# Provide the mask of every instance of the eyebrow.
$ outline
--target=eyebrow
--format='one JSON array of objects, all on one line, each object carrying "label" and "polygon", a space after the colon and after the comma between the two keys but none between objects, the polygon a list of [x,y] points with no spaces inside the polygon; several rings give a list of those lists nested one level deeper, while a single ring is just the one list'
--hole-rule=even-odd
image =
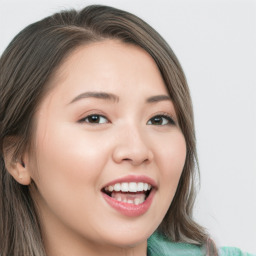
[{"label": "eyebrow", "polygon": [[[119,102],[119,97],[116,95],[111,93],[101,92],[84,92],[86,93],[82,93],[75,97],[69,104],[73,103],[82,99],[88,98],[92,98],[101,99],[114,102]],[[154,95],[156,96],[152,96],[146,99],[146,103],[154,103],[162,101],[171,101],[171,100],[170,96],[166,95]]]},{"label": "eyebrow", "polygon": [[148,103],[153,103],[163,101],[171,101],[171,100],[170,96],[166,95],[158,95],[150,97],[145,101]]},{"label": "eyebrow", "polygon": [[87,92],[80,94],[73,99],[70,103],[70,104],[79,100],[87,98],[94,98],[106,100],[110,101],[117,102],[119,101],[119,97],[115,95],[110,93],[100,92]]}]

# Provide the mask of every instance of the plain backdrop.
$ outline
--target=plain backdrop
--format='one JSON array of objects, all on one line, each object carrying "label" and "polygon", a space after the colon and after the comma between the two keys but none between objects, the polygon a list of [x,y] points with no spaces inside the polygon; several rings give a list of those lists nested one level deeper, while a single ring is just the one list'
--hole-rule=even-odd
[{"label": "plain backdrop", "polygon": [[185,71],[191,91],[194,107],[197,139],[201,176],[201,188],[196,203],[195,218],[208,229],[219,246],[234,246],[239,247],[246,251],[256,253],[256,129],[256,1],[243,0],[237,1],[189,0],[185,1],[177,0],[156,1],[142,0],[138,1],[128,0],[100,0],[94,1],[76,0],[0,0],[0,55],[14,35],[27,25],[57,11],[72,8],[81,8],[89,4],[100,4],[109,5],[129,11],[141,17],[156,29],[169,43],[178,57]]}]

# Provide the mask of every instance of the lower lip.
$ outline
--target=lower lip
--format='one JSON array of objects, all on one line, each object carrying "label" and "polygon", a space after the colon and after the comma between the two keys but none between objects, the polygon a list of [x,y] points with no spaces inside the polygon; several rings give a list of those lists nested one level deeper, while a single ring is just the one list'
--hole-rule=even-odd
[{"label": "lower lip", "polygon": [[126,216],[132,217],[136,217],[142,215],[147,212],[151,205],[155,194],[155,189],[153,189],[150,193],[146,200],[142,203],[138,205],[126,203],[118,201],[113,198],[102,192],[104,198],[109,205],[116,210],[122,214]]}]

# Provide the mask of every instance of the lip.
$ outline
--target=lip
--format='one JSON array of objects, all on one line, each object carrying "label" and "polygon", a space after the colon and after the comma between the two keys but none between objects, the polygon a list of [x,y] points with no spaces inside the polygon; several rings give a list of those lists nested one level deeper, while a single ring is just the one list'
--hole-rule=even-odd
[{"label": "lip", "polygon": [[151,205],[156,191],[157,190],[153,189],[152,190],[149,195],[143,203],[138,205],[126,203],[118,201],[104,193],[105,192],[101,192],[103,196],[103,197],[110,206],[122,214],[126,216],[132,217],[136,217],[142,215],[147,212]]},{"label": "lip", "polygon": [[101,192],[103,197],[108,204],[117,211],[123,215],[131,217],[137,217],[142,215],[146,213],[149,209],[153,201],[156,191],[156,182],[152,179],[146,176],[138,176],[130,175],[125,177],[114,180],[106,184],[103,188],[103,189],[108,186],[113,185],[117,183],[128,182],[143,182],[152,185],[152,189],[149,195],[144,202],[138,205],[126,203],[117,200],[111,197],[102,191]]}]

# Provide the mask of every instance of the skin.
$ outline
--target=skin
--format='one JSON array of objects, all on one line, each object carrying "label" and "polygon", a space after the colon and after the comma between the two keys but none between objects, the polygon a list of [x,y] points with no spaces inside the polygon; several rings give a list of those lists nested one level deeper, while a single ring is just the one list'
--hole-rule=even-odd
[{"label": "skin", "polygon": [[[101,42],[93,43],[79,47],[62,64],[51,82],[52,89],[43,100],[35,116],[36,127],[34,137],[34,153],[27,152],[24,156],[25,168],[20,167],[23,171],[23,175],[27,173],[35,183],[37,188],[31,185],[31,194],[38,207],[45,246],[49,256],[86,255],[126,255],[141,256],[146,255],[147,239],[157,228],[168,210],[176,190],[186,157],[186,145],[184,137],[177,123],[177,119],[172,101],[168,99],[148,103],[147,98],[158,95],[168,95],[163,79],[152,57],[141,48],[113,40],[106,40]],[[107,183],[127,175],[148,176],[156,182],[157,188],[152,204],[145,214],[135,217],[125,216],[108,205],[102,196],[101,190]],[[115,99],[101,99],[93,97],[82,97],[81,94],[94,91],[115,94]],[[165,114],[174,119],[175,125],[165,117],[160,117],[160,123],[153,117]],[[89,115],[98,115],[100,123],[90,123]]]}]

